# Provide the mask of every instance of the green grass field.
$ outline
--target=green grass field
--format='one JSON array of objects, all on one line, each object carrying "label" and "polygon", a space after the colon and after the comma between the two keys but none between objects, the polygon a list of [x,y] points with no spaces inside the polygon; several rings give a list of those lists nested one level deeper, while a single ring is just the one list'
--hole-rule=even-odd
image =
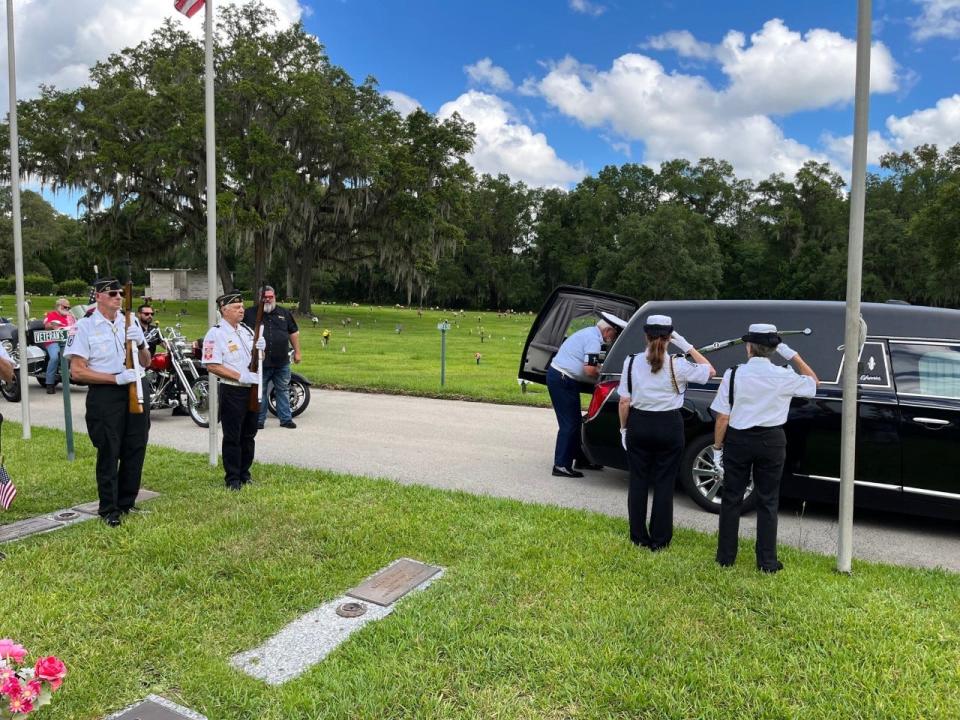
[{"label": "green grass field", "polygon": [[[729,571],[713,564],[714,537],[680,529],[670,550],[655,555],[630,545],[625,521],[600,515],[279,466],[255,465],[256,483],[236,496],[222,489],[222,476],[200,456],[151,447],[143,484],[163,494],[149,503],[150,514],[133,518],[116,531],[92,521],[2,546],[2,636],[15,638],[36,654],[58,654],[70,667],[65,686],[38,718],[94,720],[155,692],[219,720],[345,718],[887,718],[955,718],[960,716],[960,575],[859,563],[852,578],[833,573],[831,559],[783,547],[787,570],[773,577],[756,573],[746,544],[744,561]],[[269,687],[230,668],[229,657],[259,644],[296,617],[333,598],[399,556],[443,565],[447,575],[432,587],[403,601],[392,616],[364,628],[320,665],[284,686]],[[79,436],[77,462],[62,462],[63,433],[36,427],[30,443],[16,442],[21,428],[8,421],[3,432],[8,467],[22,489],[15,514],[0,513],[0,521],[94,499],[93,449]]]},{"label": "green grass field", "polygon": [[[319,321],[315,328],[309,317],[298,317],[305,359],[298,370],[312,381],[329,388],[410,394],[516,404],[550,405],[546,387],[530,384],[524,394],[517,382],[520,355],[533,319],[532,315],[502,315],[491,311],[444,312],[425,309],[419,318],[417,310],[388,307],[337,305],[316,305],[312,307]],[[157,303],[158,322],[163,328],[181,321],[185,335],[193,339],[201,338],[206,330],[206,303],[201,301]],[[441,340],[437,325],[444,318],[452,324],[447,336],[445,385],[440,387],[440,360]],[[53,306],[55,298],[31,298],[33,316],[42,318]],[[12,296],[2,296],[0,300],[0,314],[11,314],[15,304]],[[324,348],[320,339],[325,327],[332,333],[329,346]],[[474,355],[479,352],[481,356],[479,365]]]}]

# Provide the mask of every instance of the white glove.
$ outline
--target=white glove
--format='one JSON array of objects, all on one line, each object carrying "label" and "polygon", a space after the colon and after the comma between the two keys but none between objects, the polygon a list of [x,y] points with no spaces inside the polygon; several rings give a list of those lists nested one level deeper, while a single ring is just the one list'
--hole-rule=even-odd
[{"label": "white glove", "polygon": [[255,348],[259,351],[265,351],[266,347],[266,342],[265,338],[261,336],[255,343]]},{"label": "white glove", "polygon": [[126,341],[133,341],[138,348],[144,346],[146,342],[144,334],[140,326],[132,322],[126,330]]},{"label": "white glove", "polygon": [[718,449],[714,447],[712,448],[713,462],[719,478],[722,480],[724,476],[723,459],[723,448]]},{"label": "white glove", "polygon": [[114,376],[117,385],[125,385],[137,382],[139,378],[138,372],[134,369],[125,369]]},{"label": "white glove", "polygon": [[776,352],[782,356],[787,362],[791,361],[794,357],[798,355],[798,352],[794,350],[785,343],[781,341],[776,347]]},{"label": "white glove", "polygon": [[259,384],[259,379],[258,374],[247,369],[242,369],[238,372],[240,373],[239,382],[243,384],[251,385],[255,385]]},{"label": "white glove", "polygon": [[686,353],[694,347],[686,339],[675,331],[671,335],[671,342],[679,349],[683,352]]},{"label": "white glove", "polygon": [[622,446],[625,451],[627,450],[627,428],[621,428],[620,430],[621,438],[621,442]]}]

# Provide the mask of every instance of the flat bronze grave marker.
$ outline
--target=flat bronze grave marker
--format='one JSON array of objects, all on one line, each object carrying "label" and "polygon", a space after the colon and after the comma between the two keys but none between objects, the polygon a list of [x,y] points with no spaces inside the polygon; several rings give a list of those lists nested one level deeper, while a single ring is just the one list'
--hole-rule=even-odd
[{"label": "flat bronze grave marker", "polygon": [[388,606],[440,571],[439,567],[429,565],[416,561],[404,558],[396,562],[346,593],[348,596],[383,606]]},{"label": "flat bronze grave marker", "polygon": [[146,699],[118,714],[110,716],[109,720],[207,720],[204,716],[169,701],[162,697],[151,695]]},{"label": "flat bronze grave marker", "polygon": [[[99,501],[93,501],[75,506],[71,509],[92,515],[98,515],[99,509]],[[140,489],[135,502],[140,503],[158,497],[159,493],[145,489]]]},{"label": "flat bronze grave marker", "polygon": [[5,542],[22,538],[27,536],[61,527],[64,525],[48,516],[38,516],[0,526],[0,542]]}]

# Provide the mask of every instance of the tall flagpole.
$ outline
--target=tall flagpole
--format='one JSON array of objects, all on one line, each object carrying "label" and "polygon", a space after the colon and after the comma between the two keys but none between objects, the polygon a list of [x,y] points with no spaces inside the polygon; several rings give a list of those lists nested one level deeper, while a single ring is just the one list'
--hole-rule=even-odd
[{"label": "tall flagpole", "polygon": [[839,572],[850,573],[852,567],[853,511],[855,469],[856,427],[858,414],[857,383],[859,352],[860,316],[865,200],[865,187],[870,79],[871,26],[872,0],[859,0],[855,90],[855,118],[850,203],[843,374],[842,386],[841,471],[837,568]]},{"label": "tall flagpole", "polygon": [[21,414],[23,439],[31,439],[26,333],[25,294],[24,282],[20,194],[20,174],[18,136],[13,6],[13,0],[6,0],[8,52],[10,145],[11,173],[12,215],[14,241],[18,344],[20,362],[19,377],[21,396]]},{"label": "tall flagpole", "polygon": [[[207,230],[208,327],[212,327],[216,322],[217,268],[216,239],[217,217],[215,119],[214,84],[213,30],[214,16],[214,0],[205,0],[205,111]],[[217,377],[212,373],[208,373],[209,440],[209,462],[211,466],[216,466],[218,462],[217,422],[218,412],[218,388]]]}]

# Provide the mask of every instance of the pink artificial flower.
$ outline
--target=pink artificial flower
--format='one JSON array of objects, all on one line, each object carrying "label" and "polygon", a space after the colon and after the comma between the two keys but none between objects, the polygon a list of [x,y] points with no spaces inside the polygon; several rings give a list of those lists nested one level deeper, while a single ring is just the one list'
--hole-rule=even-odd
[{"label": "pink artificial flower", "polygon": [[16,698],[21,696],[23,691],[23,686],[18,678],[14,675],[6,679],[0,687],[0,695],[4,695],[10,698]]},{"label": "pink artificial flower", "polygon": [[0,667],[0,686],[10,678],[14,676],[15,672],[13,668],[7,667]]},{"label": "pink artificial flower", "polygon": [[21,663],[27,652],[25,648],[8,638],[0,639],[0,658],[12,659],[15,663]]},{"label": "pink artificial flower", "polygon": [[28,681],[22,695],[32,702],[38,698],[42,690],[42,684],[40,680],[35,679]]},{"label": "pink artificial flower", "polygon": [[29,713],[34,709],[32,701],[23,696],[10,698],[9,707],[8,705],[10,714],[21,714],[25,715]]},{"label": "pink artificial flower", "polygon": [[67,669],[65,665],[61,660],[54,656],[39,657],[35,666],[35,677],[39,679],[48,681],[50,683],[52,690],[58,689],[62,683],[62,680],[67,673]]}]

